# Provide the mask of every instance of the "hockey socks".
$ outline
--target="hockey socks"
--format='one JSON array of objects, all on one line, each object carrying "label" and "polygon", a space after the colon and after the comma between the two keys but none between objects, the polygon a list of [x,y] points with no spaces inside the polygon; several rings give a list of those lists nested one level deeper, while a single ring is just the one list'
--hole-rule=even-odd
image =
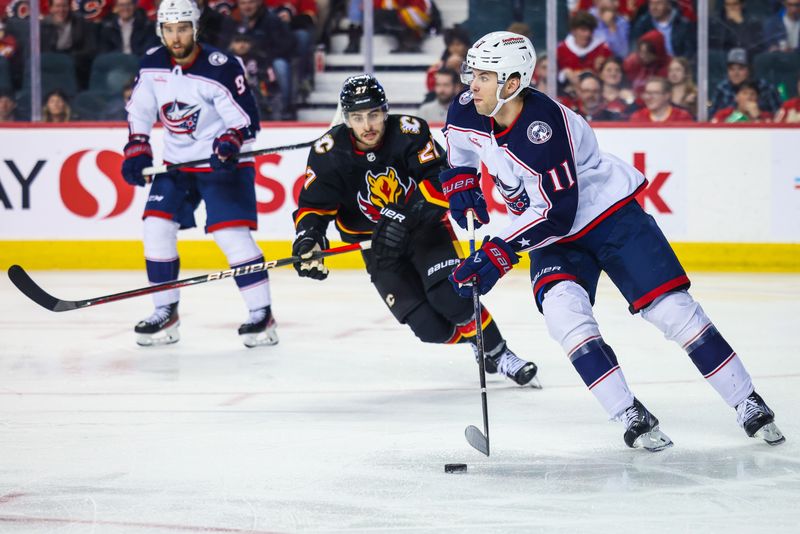
[{"label": "hockey socks", "polygon": [[634,398],[628,387],[623,374],[613,351],[599,335],[590,337],[579,344],[568,353],[571,362],[587,386],[608,414],[611,419],[617,418],[621,412],[633,404]]},{"label": "hockey socks", "polygon": [[735,407],[750,395],[754,391],[750,376],[738,356],[713,325],[710,323],[683,346],[695,365],[707,381],[713,387],[729,406]]},{"label": "hockey socks", "polygon": [[[149,283],[153,285],[177,280],[180,268],[180,260],[176,256],[175,258],[163,260],[153,259],[146,258],[146,269]],[[174,289],[158,292],[153,294],[153,301],[156,307],[165,306],[169,305],[178,301],[179,297],[179,290]]]},{"label": "hockey socks", "polygon": [[[225,255],[231,268],[237,268],[264,261],[263,254],[254,240],[249,229],[245,227],[232,227],[218,230],[212,233],[217,244]],[[249,310],[253,311],[270,306],[271,300],[267,270],[236,277],[235,281]]]}]

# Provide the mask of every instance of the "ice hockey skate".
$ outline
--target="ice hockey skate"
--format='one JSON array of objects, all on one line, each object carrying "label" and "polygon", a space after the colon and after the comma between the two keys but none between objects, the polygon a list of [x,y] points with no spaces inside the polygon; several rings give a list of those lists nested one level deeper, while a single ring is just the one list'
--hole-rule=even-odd
[{"label": "ice hockey skate", "polygon": [[[526,361],[516,356],[505,344],[502,349],[497,355],[485,358],[485,366],[487,373],[498,372],[521,386],[529,386],[538,389],[542,387],[537,377],[538,368],[535,363]],[[489,371],[489,367],[493,367],[495,371]]]},{"label": "ice hockey skate", "polygon": [[158,306],[152,314],[138,323],[134,329],[137,336],[136,343],[141,346],[152,346],[176,343],[180,338],[178,328],[180,324],[178,312],[178,303],[176,302],[165,306]]},{"label": "ice hockey skate", "polygon": [[251,348],[259,346],[267,346],[276,345],[279,341],[276,330],[277,324],[272,315],[270,307],[269,306],[256,310],[251,310],[248,321],[239,327],[238,333],[246,347]]},{"label": "ice hockey skate", "polygon": [[622,412],[616,419],[625,424],[626,428],[624,435],[625,443],[632,448],[643,448],[648,451],[655,452],[660,451],[673,445],[673,443],[668,436],[659,430],[659,422],[657,418],[646,409],[638,399],[634,398],[633,404]]},{"label": "ice hockey skate", "polygon": [[774,414],[759,395],[754,390],[746,399],[736,406],[737,416],[738,423],[745,431],[749,437],[759,438],[764,440],[769,445],[775,446],[785,442],[785,438],[774,422]]}]

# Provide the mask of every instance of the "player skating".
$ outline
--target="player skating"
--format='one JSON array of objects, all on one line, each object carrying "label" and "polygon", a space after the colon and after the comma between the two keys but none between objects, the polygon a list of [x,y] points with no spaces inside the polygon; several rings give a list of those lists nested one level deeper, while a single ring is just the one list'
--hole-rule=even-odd
[{"label": "player skating", "polygon": [[[179,272],[177,230],[195,226],[193,213],[201,200],[205,201],[207,218],[205,230],[212,235],[232,268],[265,261],[250,232],[258,226],[254,185],[254,164],[251,158],[234,161],[242,146],[251,143],[260,127],[258,113],[240,62],[237,58],[196,40],[200,12],[191,0],[163,0],[158,9],[156,31],[164,45],[150,50],[142,60],[139,75],[127,108],[130,138],[124,150],[123,176],[130,184],[145,186],[142,170],[153,163],[149,137],[156,116],[164,126],[164,161],[174,163],[211,157],[210,165],[157,175],[153,179],[144,213],[144,249],[148,279],[153,284],[176,280]],[[271,299],[267,271],[234,278],[249,310],[249,316],[238,332],[246,346],[271,345],[278,342],[271,306]],[[175,289],[154,294],[155,312],[136,325],[137,343],[144,345],[178,342],[178,311],[179,291]]]},{"label": "player skating", "polygon": [[[345,123],[334,127],[319,139],[310,151],[305,182],[299,196],[298,210],[293,213],[297,234],[293,247],[294,256],[329,247],[326,232],[329,223],[334,220],[344,242],[352,243],[372,239],[371,249],[362,252],[372,283],[397,320],[408,325],[420,340],[432,343],[474,342],[475,332],[473,306],[452,292],[446,277],[463,256],[445,214],[447,204],[438,185],[437,177],[444,164],[441,148],[432,138],[427,123],[417,117],[389,114],[384,90],[378,81],[369,74],[346,79],[340,97]],[[484,330],[487,371],[505,375],[521,385],[537,385],[535,364],[518,358],[508,347],[491,315],[484,308],[481,319]],[[322,280],[329,274],[322,260],[295,264],[299,276]]]},{"label": "player skating", "polygon": [[659,422],[629,390],[613,349],[603,340],[592,310],[599,273],[604,271],[629,302],[631,313],[638,313],[686,350],[697,368],[728,405],[735,408],[738,420],[748,436],[761,438],[773,446],[785,440],[774,423],[774,414],[755,391],[743,363],[688,292],[690,281],[654,219],[643,211],[633,197],[646,185],[644,176],[622,160],[599,150],[593,131],[581,117],[537,91],[528,88],[537,57],[529,39],[509,32],[493,32],[480,39],[467,53],[464,81],[471,87],[452,103],[445,127],[450,168],[440,176],[453,218],[465,227],[465,212],[472,209],[482,224],[490,219],[475,170],[484,162],[506,204],[512,222],[456,268],[451,278],[458,293],[470,298],[472,289],[459,284],[477,283],[483,295],[519,261],[518,253],[530,252],[533,293],[552,337],[563,346],[576,370],[610,417],[624,423],[626,445],[658,451],[673,444],[659,429]]}]

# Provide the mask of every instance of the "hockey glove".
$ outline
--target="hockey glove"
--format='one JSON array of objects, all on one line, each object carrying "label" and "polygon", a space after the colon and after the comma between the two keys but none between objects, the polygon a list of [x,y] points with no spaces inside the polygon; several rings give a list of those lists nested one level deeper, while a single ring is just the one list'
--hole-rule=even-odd
[{"label": "hockey glove", "polygon": [[480,179],[475,168],[469,167],[456,167],[441,172],[439,178],[444,195],[448,199],[451,215],[460,227],[467,229],[467,221],[466,212],[471,209],[475,215],[475,229],[489,222],[488,208],[480,184]]},{"label": "hockey glove", "polygon": [[[313,252],[329,248],[329,242],[326,236],[317,230],[313,229],[303,230],[298,233],[293,244],[292,251],[292,255],[302,258],[310,258]],[[323,258],[313,260],[295,263],[293,265],[300,277],[307,277],[318,280],[324,280],[328,275],[328,269],[325,267]]]},{"label": "hockey glove", "polygon": [[381,209],[381,216],[373,230],[371,250],[378,267],[388,267],[405,253],[410,239],[410,232],[419,223],[419,214],[424,206],[424,202],[420,201],[411,206],[402,206],[392,203]]},{"label": "hockey glove", "polygon": [[227,173],[233,173],[236,168],[236,157],[239,154],[243,140],[243,136],[238,130],[232,129],[228,129],[221,135],[214,140],[212,147],[213,153],[209,160],[211,168],[215,171]]},{"label": "hockey glove", "polygon": [[450,280],[459,296],[466,298],[472,298],[472,285],[467,283],[477,284],[481,295],[488,293],[501,277],[511,270],[514,265],[519,262],[519,257],[507,243],[498,237],[489,240],[485,240],[481,248],[460,263],[449,277]]},{"label": "hockey glove", "polygon": [[123,151],[125,160],[122,165],[122,174],[125,181],[131,185],[136,186],[145,186],[146,180],[142,173],[145,168],[153,165],[153,159],[152,150],[149,141],[149,136],[145,135],[131,135],[128,142],[125,146]]}]

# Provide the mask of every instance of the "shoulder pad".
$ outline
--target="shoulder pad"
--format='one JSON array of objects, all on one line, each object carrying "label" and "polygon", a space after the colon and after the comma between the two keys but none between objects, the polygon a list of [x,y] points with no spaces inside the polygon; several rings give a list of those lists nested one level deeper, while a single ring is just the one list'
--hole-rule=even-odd
[{"label": "shoulder pad", "polygon": [[471,103],[473,99],[473,94],[471,90],[466,90],[466,91],[460,94],[457,100],[460,105],[465,106]]}]

